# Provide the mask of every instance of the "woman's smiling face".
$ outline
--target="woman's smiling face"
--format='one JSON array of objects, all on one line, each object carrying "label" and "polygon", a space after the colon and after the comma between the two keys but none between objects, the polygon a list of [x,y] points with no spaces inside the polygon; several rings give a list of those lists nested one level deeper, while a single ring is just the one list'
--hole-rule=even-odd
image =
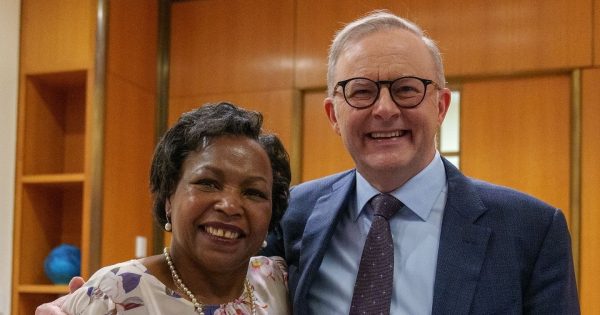
[{"label": "woman's smiling face", "polygon": [[166,203],[167,213],[173,225],[172,249],[182,255],[189,257],[197,267],[204,268],[208,271],[223,271],[246,270],[249,258],[257,253],[267,234],[272,212],[272,188],[273,180],[271,164],[268,155],[258,142],[250,138],[238,136],[221,136],[211,140],[205,147],[189,153],[182,166],[180,178],[175,191]]}]

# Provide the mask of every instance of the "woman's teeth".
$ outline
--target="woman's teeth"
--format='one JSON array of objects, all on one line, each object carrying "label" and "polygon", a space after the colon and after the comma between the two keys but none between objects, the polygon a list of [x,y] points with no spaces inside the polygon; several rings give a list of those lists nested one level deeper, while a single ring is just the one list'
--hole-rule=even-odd
[{"label": "woman's teeth", "polygon": [[225,230],[218,228],[208,226],[204,228],[206,232],[211,235],[223,238],[232,239],[237,239],[239,235],[239,233],[233,231],[227,230]]}]

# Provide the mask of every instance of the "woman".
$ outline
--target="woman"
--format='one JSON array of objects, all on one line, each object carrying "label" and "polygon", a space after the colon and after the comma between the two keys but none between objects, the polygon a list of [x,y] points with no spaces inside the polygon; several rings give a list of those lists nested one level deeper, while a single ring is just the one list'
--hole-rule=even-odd
[{"label": "woman", "polygon": [[183,115],[175,125],[166,132],[157,146],[152,163],[150,179],[154,202],[153,216],[172,236],[170,245],[163,254],[126,262],[103,268],[94,274],[84,286],[68,296],[62,305],[62,310],[69,314],[207,314],[285,314],[290,312],[288,307],[285,262],[279,257],[251,257],[266,245],[265,239],[269,230],[275,226],[286,208],[289,191],[290,171],[288,155],[275,135],[261,133],[262,117],[260,113],[248,111],[227,103],[210,104]]}]

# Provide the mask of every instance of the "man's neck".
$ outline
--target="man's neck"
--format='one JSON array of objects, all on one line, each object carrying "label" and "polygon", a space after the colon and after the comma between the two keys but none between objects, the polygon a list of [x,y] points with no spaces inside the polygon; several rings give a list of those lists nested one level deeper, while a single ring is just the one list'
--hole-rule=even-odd
[{"label": "man's neck", "polygon": [[437,151],[435,151],[431,158],[427,160],[427,163],[417,164],[419,165],[410,166],[394,169],[381,169],[377,170],[373,169],[361,169],[357,167],[357,171],[366,179],[368,183],[382,193],[387,193],[395,190],[401,187],[408,181],[426,168],[433,160],[437,155]]}]

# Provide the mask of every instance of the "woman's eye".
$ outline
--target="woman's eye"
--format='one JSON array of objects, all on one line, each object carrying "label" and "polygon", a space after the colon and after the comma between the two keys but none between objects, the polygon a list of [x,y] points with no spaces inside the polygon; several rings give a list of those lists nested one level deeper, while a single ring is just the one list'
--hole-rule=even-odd
[{"label": "woman's eye", "polygon": [[202,189],[211,190],[215,190],[219,188],[219,184],[217,181],[210,179],[201,179],[197,181],[194,183]]},{"label": "woman's eye", "polygon": [[264,192],[260,190],[256,189],[247,189],[245,193],[247,195],[251,197],[253,197],[263,199],[268,199],[267,194]]}]

